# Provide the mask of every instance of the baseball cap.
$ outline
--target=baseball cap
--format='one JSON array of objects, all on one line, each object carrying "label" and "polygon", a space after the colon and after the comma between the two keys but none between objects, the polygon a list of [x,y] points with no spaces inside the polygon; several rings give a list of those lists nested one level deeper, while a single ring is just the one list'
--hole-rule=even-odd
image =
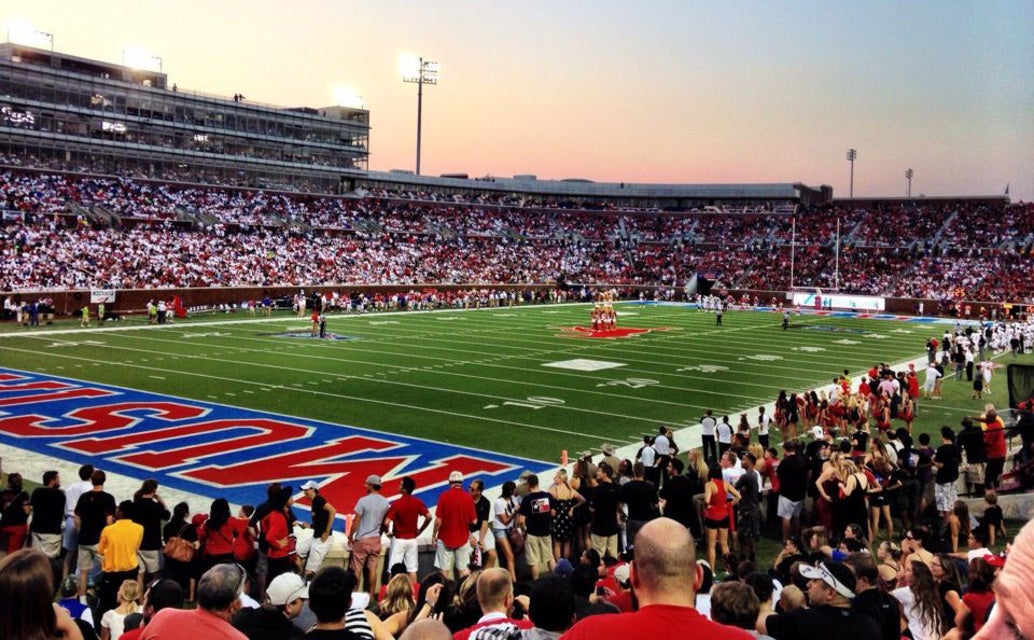
[{"label": "baseball cap", "polygon": [[613,575],[618,584],[623,587],[627,587],[629,582],[630,573],[629,564],[622,564],[615,568]]},{"label": "baseball cap", "polygon": [[293,573],[284,573],[277,576],[269,585],[266,590],[268,601],[274,605],[281,606],[289,603],[299,598],[308,599],[308,588],[303,579],[300,575]]},{"label": "baseball cap", "polygon": [[800,574],[809,580],[814,579],[821,580],[831,587],[840,595],[849,599],[853,598],[856,581],[855,576],[847,566],[840,562],[818,562],[816,567],[805,565],[800,565]]},{"label": "baseball cap", "polygon": [[301,485],[300,489],[303,491],[313,489],[317,489],[318,491],[319,485],[314,481],[310,480]]},{"label": "baseball cap", "polygon": [[380,487],[382,484],[381,477],[376,474],[371,474],[366,478],[365,483],[375,487]]},{"label": "baseball cap", "polygon": [[462,483],[464,478],[462,473],[459,471],[452,471],[449,476],[449,483]]},{"label": "baseball cap", "polygon": [[563,557],[557,561],[554,572],[562,576],[569,577],[573,573],[574,569],[570,561],[566,558]]},{"label": "baseball cap", "polygon": [[990,566],[994,568],[1001,568],[1005,566],[1006,558],[1004,554],[985,554],[983,557],[984,561]]}]

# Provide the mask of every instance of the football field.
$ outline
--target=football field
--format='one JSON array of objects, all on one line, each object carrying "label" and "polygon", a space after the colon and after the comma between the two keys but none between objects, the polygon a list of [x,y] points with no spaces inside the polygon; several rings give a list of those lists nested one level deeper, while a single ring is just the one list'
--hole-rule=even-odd
[{"label": "football field", "polygon": [[[561,452],[599,451],[604,442],[626,447],[622,457],[632,457],[643,435],[670,424],[682,449],[699,442],[696,425],[706,408],[736,420],[745,411],[753,423],[759,406],[773,401],[781,389],[795,391],[824,386],[845,369],[856,376],[878,362],[901,363],[922,356],[926,338],[943,333],[945,325],[930,319],[866,318],[845,314],[795,314],[789,331],[781,328],[781,314],[769,311],[732,311],[718,327],[714,315],[684,304],[618,304],[620,337],[596,337],[588,330],[590,305],[578,304],[489,309],[328,316],[327,339],[311,338],[309,320],[284,313],[267,319],[224,313],[155,327],[138,318],[85,330],[70,322],[34,329],[7,325],[0,338],[0,442],[74,463],[96,462],[130,478],[159,477],[163,484],[190,493],[228,496],[242,503],[272,480],[297,483],[313,477],[322,482],[371,471],[389,477],[423,472],[424,487],[441,486],[450,465],[472,476],[482,474],[489,487],[515,477],[521,468],[544,470],[560,463]],[[979,410],[984,403],[954,392],[938,405],[921,406],[917,429],[929,431]],[[352,476],[338,503],[347,505],[361,488]],[[999,378],[994,400],[1004,404],[1004,374]],[[5,459],[5,469],[15,470],[18,462]]]}]

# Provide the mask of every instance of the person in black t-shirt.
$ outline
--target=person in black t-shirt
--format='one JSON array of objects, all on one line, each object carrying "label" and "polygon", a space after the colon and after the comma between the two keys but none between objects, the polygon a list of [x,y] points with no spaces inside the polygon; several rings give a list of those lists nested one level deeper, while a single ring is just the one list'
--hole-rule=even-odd
[{"label": "person in black t-shirt", "polygon": [[961,421],[962,429],[957,437],[957,444],[965,452],[966,472],[965,470],[967,486],[970,492],[978,496],[982,496],[984,492],[986,461],[986,446],[983,436],[983,431],[972,419],[967,417]]},{"label": "person in black t-shirt", "polygon": [[776,472],[780,485],[777,512],[782,521],[782,536],[783,540],[789,539],[792,531],[795,536],[800,532],[800,515],[808,484],[808,466],[806,460],[798,454],[798,444],[792,440],[784,443],[784,457],[777,468]]},{"label": "person in black t-shirt", "polygon": [[695,500],[695,495],[703,493],[703,487],[694,485],[693,481],[687,476],[683,474],[683,462],[677,458],[672,458],[669,463],[669,470],[670,478],[661,489],[658,497],[664,501],[663,510],[663,515],[678,522],[687,528],[696,540],[702,539],[703,535],[700,519],[700,513]]},{"label": "person in black t-shirt", "polygon": [[545,564],[550,572],[555,565],[552,546],[552,524],[557,505],[555,498],[549,492],[540,490],[538,476],[531,474],[526,478],[528,493],[521,501],[518,512],[520,525],[524,527],[526,532],[526,544],[525,548],[526,558],[533,580],[538,578],[540,565]]},{"label": "person in black t-shirt", "polygon": [[961,460],[958,448],[955,444],[955,434],[950,427],[945,426],[941,428],[942,444],[937,450],[934,456],[933,463],[937,470],[935,478],[935,496],[938,511],[945,520],[951,512],[957,499],[957,493],[955,484],[958,479]]},{"label": "person in black t-shirt", "polygon": [[854,573],[856,577],[855,598],[851,600],[851,611],[872,618],[880,628],[879,640],[897,640],[901,639],[900,622],[900,606],[895,598],[877,588],[879,574],[876,564],[871,555],[862,553],[852,553],[843,561]]},{"label": "person in black t-shirt", "polygon": [[590,504],[592,516],[590,527],[590,536],[593,548],[602,556],[609,555],[616,560],[618,556],[618,536],[620,529],[619,521],[620,495],[620,489],[613,481],[615,470],[605,463],[601,463],[596,474],[598,485],[593,492]]},{"label": "person in black t-shirt", "polygon": [[32,508],[32,521],[30,526],[31,542],[33,548],[41,550],[44,554],[53,559],[60,555],[62,538],[62,526],[64,518],[65,494],[60,488],[60,478],[57,471],[51,470],[43,474],[43,486],[36,488],[31,495],[30,501]]},{"label": "person in black t-shirt", "polygon": [[633,466],[633,479],[621,487],[621,501],[627,506],[628,514],[628,519],[626,523],[626,535],[625,548],[633,546],[635,537],[639,529],[648,521],[659,516],[658,497],[657,487],[652,483],[645,480],[645,466],[640,462],[636,462]]},{"label": "person in black t-shirt", "polygon": [[320,568],[333,543],[332,536],[332,529],[337,510],[319,493],[319,485],[313,481],[308,481],[301,486],[305,496],[311,501],[311,522],[312,536],[304,568],[305,576],[311,578]]},{"label": "person in black t-shirt", "polygon": [[81,495],[74,511],[77,528],[79,532],[79,543],[78,566],[80,572],[79,597],[86,594],[88,576],[94,565],[101,557],[98,551],[98,545],[103,528],[115,521],[116,503],[112,495],[104,491],[106,476],[105,472],[98,469],[91,476],[92,490]]},{"label": "person in black t-shirt", "polygon": [[766,632],[776,640],[828,640],[833,637],[839,640],[870,640],[881,637],[879,627],[875,621],[868,616],[852,611],[851,603],[856,585],[855,576],[849,568],[840,562],[823,561],[816,567],[801,565],[801,575],[808,580],[807,591],[811,608],[770,615],[764,621]]},{"label": "person in black t-shirt", "polygon": [[2,494],[2,518],[0,518],[0,548],[5,549],[8,554],[13,553],[23,547],[28,533],[28,516],[31,508],[29,494],[23,490],[22,476],[18,473],[10,473],[7,479],[8,483]]},{"label": "person in black t-shirt", "polygon": [[148,582],[151,576],[159,572],[163,568],[161,563],[163,546],[162,535],[162,521],[170,520],[171,514],[161,497],[157,493],[158,483],[154,478],[144,480],[141,487],[134,495],[133,521],[144,527],[144,535],[139,549],[141,582]]}]

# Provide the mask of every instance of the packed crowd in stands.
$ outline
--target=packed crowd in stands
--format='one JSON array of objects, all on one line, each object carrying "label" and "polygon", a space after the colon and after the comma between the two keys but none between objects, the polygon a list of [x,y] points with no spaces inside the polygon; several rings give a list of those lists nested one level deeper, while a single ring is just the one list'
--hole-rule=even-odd
[{"label": "packed crowd in stands", "polygon": [[567,281],[612,284],[682,286],[695,274],[703,274],[732,289],[781,290],[797,286],[836,288],[845,293],[927,298],[942,301],[1030,302],[1034,286],[1026,268],[1034,242],[1034,205],[938,204],[853,210],[831,207],[801,212],[793,219],[773,212],[749,214],[629,212],[548,208],[556,203],[498,200],[490,206],[420,193],[338,197],[153,182],[136,179],[33,172],[11,168],[1,173],[0,288],[8,291],[36,289],[260,285],[470,283],[542,283],[564,277]]}]

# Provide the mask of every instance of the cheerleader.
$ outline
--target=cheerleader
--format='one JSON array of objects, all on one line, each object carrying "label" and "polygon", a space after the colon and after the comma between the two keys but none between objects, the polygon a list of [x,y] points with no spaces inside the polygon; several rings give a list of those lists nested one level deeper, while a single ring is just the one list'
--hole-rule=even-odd
[{"label": "cheerleader", "polygon": [[910,435],[912,431],[912,422],[914,421],[915,413],[915,401],[909,392],[902,392],[901,408],[899,409],[898,416],[899,419],[905,422],[905,425]]}]

